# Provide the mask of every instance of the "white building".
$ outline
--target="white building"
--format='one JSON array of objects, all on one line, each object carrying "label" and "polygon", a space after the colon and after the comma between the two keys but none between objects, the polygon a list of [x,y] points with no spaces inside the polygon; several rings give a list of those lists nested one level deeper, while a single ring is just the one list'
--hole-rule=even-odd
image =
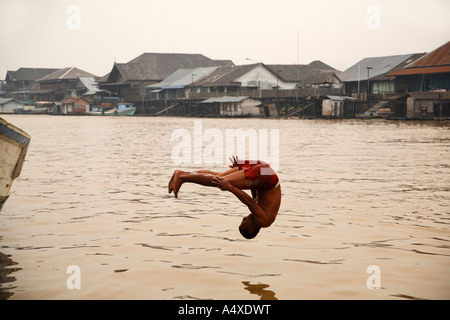
[{"label": "white building", "polygon": [[15,109],[23,107],[22,103],[19,101],[15,99],[11,98],[0,98],[0,113],[14,113],[14,109]]},{"label": "white building", "polygon": [[240,117],[261,116],[260,105],[261,107],[261,101],[247,97],[236,97],[222,96],[224,97],[210,98],[200,103],[207,104],[219,104],[220,115],[226,117]]}]

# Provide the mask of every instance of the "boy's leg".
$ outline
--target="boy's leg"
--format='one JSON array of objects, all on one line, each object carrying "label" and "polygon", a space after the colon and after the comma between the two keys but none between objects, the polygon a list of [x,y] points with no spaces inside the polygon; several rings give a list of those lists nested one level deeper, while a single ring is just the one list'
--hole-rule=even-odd
[{"label": "boy's leg", "polygon": [[223,176],[221,177],[228,175],[237,171],[238,171],[238,168],[236,167],[231,169],[230,169],[224,172],[216,172],[208,170],[202,170],[194,171],[198,173],[210,174],[216,176]]},{"label": "boy's leg", "polygon": [[233,168],[223,173],[216,174],[216,172],[205,170],[196,171],[192,172],[185,172],[180,170],[176,170],[173,175],[169,183],[169,194],[173,191],[176,198],[177,198],[179,190],[184,182],[188,182],[197,184],[205,186],[216,187],[212,181],[215,176],[221,176],[228,180],[231,184],[238,188],[244,187],[243,186],[245,175],[243,171],[238,171],[237,168]]}]

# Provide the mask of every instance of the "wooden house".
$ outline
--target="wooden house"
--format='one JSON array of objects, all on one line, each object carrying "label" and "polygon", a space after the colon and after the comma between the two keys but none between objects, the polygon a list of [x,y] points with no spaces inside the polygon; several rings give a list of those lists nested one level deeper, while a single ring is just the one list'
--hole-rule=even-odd
[{"label": "wooden house", "polygon": [[303,87],[320,88],[333,88],[338,89],[342,88],[343,84],[338,75],[338,73],[335,69],[334,71],[327,71],[317,72],[307,77],[303,80]]},{"label": "wooden house", "polygon": [[[309,78],[311,81],[313,76],[319,75],[325,72],[328,73],[337,73],[338,71],[330,66],[318,60],[317,60],[307,64],[296,64],[290,65],[270,64],[266,66],[283,81],[283,87],[280,87],[280,89],[296,89],[302,87],[311,87],[312,83],[305,80]],[[336,84],[339,82],[337,80]]]},{"label": "wooden house", "polygon": [[420,58],[424,54],[406,54],[404,55],[400,55],[366,58],[360,61],[343,72],[339,74],[339,78],[343,81],[344,87],[344,93],[352,96],[372,94],[393,94],[397,92],[396,84],[388,74],[393,71],[400,69]]},{"label": "wooden house", "polygon": [[190,90],[187,86],[192,84],[196,81],[211,73],[219,67],[206,67],[204,68],[180,69],[176,71],[161,82],[151,85],[147,86],[147,91],[146,96],[150,96],[152,100],[171,100],[190,99]]},{"label": "wooden house", "polygon": [[22,103],[19,101],[13,98],[0,98],[0,113],[14,113],[14,109],[17,109],[22,107]]},{"label": "wooden house", "polygon": [[328,118],[341,118],[345,116],[345,111],[347,103],[351,101],[354,101],[355,99],[350,97],[344,96],[336,96],[328,95],[325,100],[324,98],[322,101],[322,116]]},{"label": "wooden house", "polygon": [[247,97],[239,97],[221,96],[223,97],[210,98],[201,102],[201,104],[210,104],[217,105],[220,115],[224,117],[243,117],[260,116],[265,114],[261,114],[261,101]]},{"label": "wooden house", "polygon": [[[35,101],[59,101],[66,97],[76,95],[82,95],[90,90],[93,81],[97,76],[83,70],[73,67],[61,69],[36,80],[39,84],[39,89],[29,92],[33,96]],[[88,86],[87,83],[91,83]]]},{"label": "wooden house", "polygon": [[63,114],[86,114],[86,112],[90,111],[89,108],[89,101],[81,97],[67,97],[65,98],[59,102],[61,106],[60,113]]},{"label": "wooden house", "polygon": [[220,97],[225,95],[238,96],[244,96],[248,95],[261,98],[263,97],[263,91],[280,90],[290,90],[297,89],[306,84],[304,80],[309,77],[328,72],[334,74],[332,75],[328,74],[327,79],[321,79],[321,83],[317,85],[323,86],[329,80],[331,84],[330,87],[339,87],[341,84],[340,80],[333,75],[338,72],[334,69],[321,63],[320,67],[325,69],[318,69],[319,63],[317,66],[311,65],[266,65],[261,63],[245,65],[220,67],[187,87],[191,87],[191,95],[193,98],[200,97],[204,98],[214,96]]},{"label": "wooden house", "polygon": [[20,68],[15,71],[7,71],[5,80],[6,84],[6,92],[8,95],[25,104],[33,104],[31,95],[29,93],[34,90],[38,89],[38,83],[35,81],[45,76],[58,70],[59,69],[43,68]]},{"label": "wooden house", "polygon": [[162,53],[145,53],[126,63],[114,63],[112,71],[98,80],[101,89],[105,89],[111,92],[116,93],[124,100],[130,101],[143,99],[147,86],[161,82],[177,70],[182,69],[189,69],[203,67],[212,67],[233,64],[230,60],[213,60],[201,54],[184,54]]},{"label": "wooden house", "polygon": [[60,69],[42,68],[20,68],[15,71],[7,71],[5,80],[7,85],[7,91],[10,95],[13,92],[30,90],[34,84],[36,80],[56,71]]},{"label": "wooden house", "polygon": [[244,93],[252,90],[256,92],[261,92],[261,90],[271,90],[275,88],[283,88],[289,85],[280,78],[280,77],[264,64],[260,63],[256,64],[244,65],[235,66],[237,65],[229,66],[219,67],[207,75],[187,86],[190,90],[190,96],[193,98],[205,98],[214,96],[219,97],[228,95],[235,96],[240,96]]},{"label": "wooden house", "polygon": [[391,77],[397,84],[399,91],[406,92],[442,91],[446,91],[450,90],[450,41],[433,51],[423,56],[419,59],[409,64],[403,68],[390,72],[387,76]]},{"label": "wooden house", "polygon": [[411,92],[406,99],[406,119],[432,119],[440,115],[435,112],[435,109],[438,109],[438,105],[442,102],[441,95],[443,93],[437,92]]}]

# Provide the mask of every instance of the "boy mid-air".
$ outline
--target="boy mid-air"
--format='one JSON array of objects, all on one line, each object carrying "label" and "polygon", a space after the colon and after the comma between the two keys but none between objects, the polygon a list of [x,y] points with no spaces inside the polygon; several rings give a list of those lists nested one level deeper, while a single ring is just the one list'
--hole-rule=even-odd
[{"label": "boy mid-air", "polygon": [[[234,156],[229,170],[221,173],[205,170],[186,172],[179,170],[175,171],[169,183],[168,188],[169,194],[173,191],[176,199],[183,183],[193,183],[210,187],[217,187],[224,191],[228,191],[232,193],[244,204],[248,207],[251,213],[243,219],[239,227],[240,232],[245,238],[250,239],[254,238],[258,233],[260,229],[269,227],[275,220],[281,204],[281,189],[279,179],[274,170],[266,163],[262,161],[242,161]],[[242,190],[251,190],[252,197]]]}]

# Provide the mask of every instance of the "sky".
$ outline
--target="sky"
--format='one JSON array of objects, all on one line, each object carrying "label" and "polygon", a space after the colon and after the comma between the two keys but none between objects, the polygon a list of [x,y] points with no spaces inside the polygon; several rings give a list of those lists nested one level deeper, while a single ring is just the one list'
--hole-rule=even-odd
[{"label": "sky", "polygon": [[318,59],[342,72],[364,58],[390,55],[429,52],[450,41],[450,0],[444,0],[209,0],[0,0],[0,79],[5,79],[7,70],[16,70],[21,67],[40,68],[55,68],[76,67],[101,77],[111,71],[114,62],[125,63],[145,52],[176,53],[200,53],[212,59],[226,59],[238,64],[261,62],[268,64],[307,64]]}]

